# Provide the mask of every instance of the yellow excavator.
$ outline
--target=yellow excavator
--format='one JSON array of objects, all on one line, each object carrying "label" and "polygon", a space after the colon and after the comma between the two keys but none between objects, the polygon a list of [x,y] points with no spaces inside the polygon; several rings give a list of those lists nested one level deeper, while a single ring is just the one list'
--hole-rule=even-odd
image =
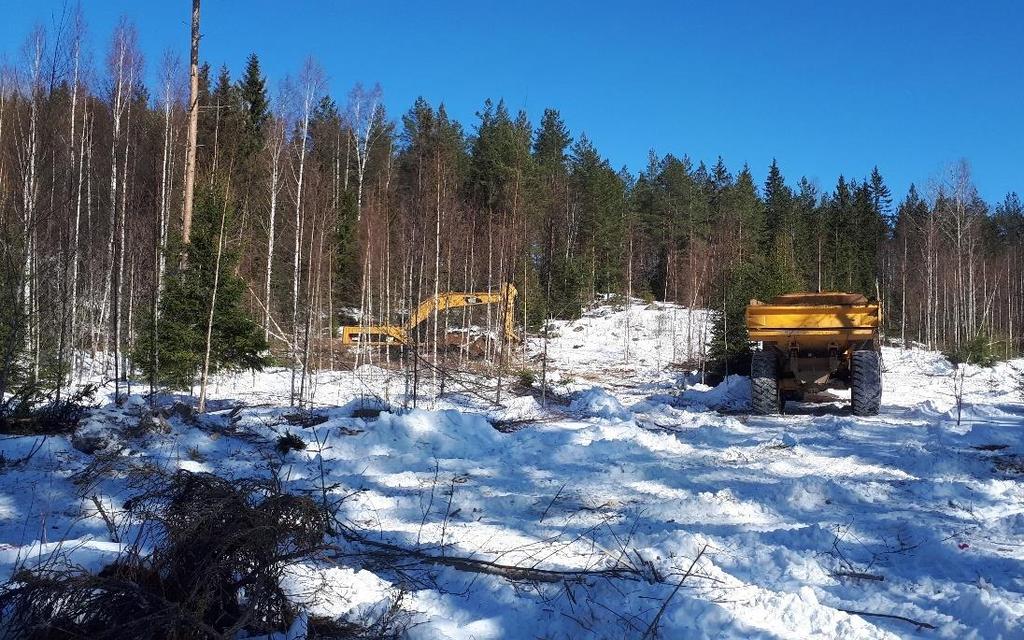
[{"label": "yellow excavator", "polygon": [[388,346],[408,345],[413,341],[411,337],[416,327],[435,314],[447,310],[474,306],[501,305],[502,324],[505,340],[516,341],[518,337],[514,329],[514,302],[518,293],[514,285],[507,282],[496,291],[476,292],[451,292],[434,295],[422,301],[410,315],[404,325],[346,326],[341,327],[341,340],[343,345]]}]

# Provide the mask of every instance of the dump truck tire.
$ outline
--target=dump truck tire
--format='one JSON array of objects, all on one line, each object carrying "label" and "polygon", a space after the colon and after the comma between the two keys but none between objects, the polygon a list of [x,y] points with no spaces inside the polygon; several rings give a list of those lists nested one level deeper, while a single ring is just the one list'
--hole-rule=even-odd
[{"label": "dump truck tire", "polygon": [[882,389],[880,356],[877,351],[856,351],[852,354],[851,369],[851,394],[852,414],[859,416],[870,416],[878,414],[880,406]]},{"label": "dump truck tire", "polygon": [[760,351],[754,353],[751,364],[751,376],[752,408],[754,413],[764,415],[781,414],[781,404],[778,383],[778,369],[777,360],[774,354],[769,352]]}]

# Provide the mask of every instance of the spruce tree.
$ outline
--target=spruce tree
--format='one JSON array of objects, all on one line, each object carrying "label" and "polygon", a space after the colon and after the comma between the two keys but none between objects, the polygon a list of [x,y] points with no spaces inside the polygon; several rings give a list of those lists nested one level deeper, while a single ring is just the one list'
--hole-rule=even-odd
[{"label": "spruce tree", "polygon": [[471,142],[470,186],[481,208],[495,216],[508,212],[513,206],[515,187],[522,186],[532,171],[531,141],[533,132],[524,112],[520,112],[513,119],[502,99],[495,106],[491,100],[486,100],[482,111],[477,114],[480,119],[476,135]]},{"label": "spruce tree", "polygon": [[823,228],[821,211],[818,206],[818,193],[816,187],[805,178],[800,179],[798,192],[793,200],[797,260],[800,278],[808,290],[817,290],[819,285],[820,253],[823,247]]},{"label": "spruce tree", "polygon": [[839,175],[835,190],[826,204],[826,230],[827,236],[825,256],[826,269],[825,288],[832,290],[850,290],[853,286],[853,279],[855,255],[854,238],[856,230],[854,221],[853,198],[849,185],[844,176]]},{"label": "spruce tree", "polygon": [[709,203],[711,210],[711,214],[718,224],[723,224],[730,212],[725,211],[726,203],[726,194],[727,190],[733,183],[733,178],[724,163],[723,157],[719,156],[711,172],[710,179],[710,186]]},{"label": "spruce tree", "polygon": [[623,288],[624,255],[623,246],[625,231],[622,213],[625,203],[625,186],[620,177],[598,153],[595,147],[585,135],[581,136],[572,149],[570,164],[570,176],[575,202],[580,212],[580,241],[576,252],[583,269],[585,286],[580,290],[572,293],[582,302],[586,302],[591,293],[603,293],[619,291]]},{"label": "spruce tree", "polygon": [[869,191],[873,206],[876,211],[886,223],[887,227],[892,228],[895,224],[892,208],[892,197],[890,189],[885,183],[881,175],[877,166],[875,166],[872,171],[869,180]]},{"label": "spruce tree", "polygon": [[244,74],[238,84],[237,91],[243,117],[243,137],[241,145],[241,150],[244,158],[248,158],[256,154],[263,146],[266,134],[265,128],[270,118],[270,109],[265,80],[262,74],[258,57],[253,52],[248,58]]},{"label": "spruce tree", "polygon": [[728,190],[726,198],[729,210],[734,211],[738,222],[738,240],[741,258],[757,255],[765,225],[764,210],[749,166],[745,164],[743,168],[737,176],[734,185]]},{"label": "spruce tree", "polygon": [[567,157],[567,150],[572,141],[570,134],[558,111],[554,109],[549,108],[544,111],[533,145],[533,152],[539,166],[548,171],[553,172],[564,170]]},{"label": "spruce tree", "polygon": [[1015,244],[1024,241],[1024,206],[1016,192],[1011,192],[1006,195],[1001,203],[996,206],[993,217],[996,227],[996,232],[1000,240],[1006,243]]},{"label": "spruce tree", "polygon": [[778,237],[784,233],[789,203],[789,192],[783,177],[775,159],[772,160],[764,187],[765,213],[765,227],[762,239],[762,246],[765,254],[772,250]]},{"label": "spruce tree", "polygon": [[768,270],[769,278],[766,284],[768,290],[764,294],[774,294],[806,288],[798,272],[796,252],[796,222],[794,216],[792,191],[787,185],[775,160],[773,160],[765,183],[764,196],[765,218],[765,231],[762,237],[762,247],[767,259],[765,265]]},{"label": "spruce tree", "polygon": [[579,274],[574,272],[571,261],[567,259],[567,236],[564,232],[565,202],[568,191],[568,149],[573,140],[558,111],[546,108],[534,138],[533,155],[537,167],[534,204],[534,215],[539,233],[537,252],[539,258],[536,270],[536,278],[540,293],[540,303],[529,307],[531,317],[527,319],[531,326],[537,326],[549,316],[559,317],[576,314],[579,308],[574,293],[567,298],[567,291],[577,292],[579,288]]},{"label": "spruce tree", "polygon": [[745,307],[754,298],[766,299],[775,293],[767,267],[768,260],[764,251],[764,244],[766,207],[759,197],[749,167],[745,165],[724,195],[725,207],[735,221],[737,250],[734,259],[719,272],[710,306],[715,313],[710,339],[708,371],[712,381],[725,375],[750,373],[750,344],[745,323]]},{"label": "spruce tree", "polygon": [[207,143],[214,146],[214,151],[217,155],[218,171],[224,171],[232,160],[237,160],[237,151],[242,147],[243,115],[239,92],[238,88],[232,83],[229,71],[226,65],[222,65],[219,71],[216,86],[210,97],[212,107],[214,111],[213,118],[214,135]]},{"label": "spruce tree", "polygon": [[717,284],[712,306],[715,313],[708,348],[708,362],[707,369],[713,382],[727,375],[749,373],[751,348],[745,321],[745,309],[751,300],[768,298],[763,293],[771,284],[766,282],[764,268],[765,260],[763,256],[755,254],[723,271],[720,280]]},{"label": "spruce tree", "polygon": [[[27,372],[23,358],[27,320],[24,308],[24,297],[22,293],[22,273],[13,260],[6,259],[0,262],[0,401],[4,400],[13,386],[23,381]],[[17,240],[0,230],[0,246],[17,246]],[[3,258],[9,257],[0,253]]]},{"label": "spruce tree", "polygon": [[200,167],[209,167],[212,158],[215,121],[215,110],[210,108],[211,104],[211,68],[208,62],[204,62],[199,66],[198,81],[198,125],[197,140],[200,142],[197,147],[197,162]]},{"label": "spruce tree", "polygon": [[855,257],[852,290],[874,298],[876,291],[876,275],[880,267],[880,259],[883,245],[888,236],[888,226],[883,213],[876,204],[876,193],[869,182],[863,181],[854,192],[853,253]]},{"label": "spruce tree", "polygon": [[677,275],[684,266],[676,260],[685,253],[691,240],[706,238],[709,206],[705,186],[694,177],[699,175],[687,157],[679,158],[670,154],[659,160],[652,154],[647,170],[638,178],[638,186],[643,190],[641,199],[636,200],[638,217],[643,234],[649,238],[646,250],[650,255],[642,275],[651,294],[659,299],[672,299],[680,294]]},{"label": "spruce tree", "polygon": [[[192,239],[187,248],[188,257],[185,268],[169,272],[159,306],[158,341],[153,345],[151,332],[140,332],[136,347],[135,359],[147,376],[173,388],[190,388],[195,382],[203,362],[208,317],[213,292],[214,272],[217,256],[221,215],[231,222],[234,217],[233,209],[223,196],[207,187],[198,191],[194,210]],[[212,328],[210,371],[251,369],[260,371],[267,363],[265,353],[268,348],[259,325],[248,315],[244,302],[245,284],[235,271],[238,259],[238,254],[225,243],[221,258]],[[230,237],[232,232],[226,227],[225,235]]]}]

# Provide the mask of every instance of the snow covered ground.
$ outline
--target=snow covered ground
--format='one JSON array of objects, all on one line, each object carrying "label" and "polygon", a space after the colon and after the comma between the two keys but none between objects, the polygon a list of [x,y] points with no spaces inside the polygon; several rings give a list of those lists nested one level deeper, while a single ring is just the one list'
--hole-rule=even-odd
[{"label": "snow covered ground", "polygon": [[[170,417],[171,433],[133,438],[123,434],[148,408],[140,396],[119,409],[109,404],[92,411],[85,429],[117,437],[126,447],[117,464],[147,464],[240,477],[277,470],[290,491],[315,490],[323,480],[342,501],[342,518],[368,537],[438,556],[472,558],[555,571],[624,569],[622,577],[592,576],[580,583],[524,583],[436,564],[398,572],[381,566],[295,566],[288,583],[314,613],[372,618],[400,594],[410,638],[641,638],[656,619],[658,638],[1024,638],[1024,413],[1020,385],[1024,361],[965,370],[959,420],[953,368],[936,352],[885,348],[883,413],[871,418],[854,418],[845,405],[790,405],[790,416],[756,418],[742,413],[750,393],[746,379],[735,375],[713,389],[694,383],[675,367],[698,350],[704,314],[669,306],[636,306],[629,311],[600,307],[576,322],[558,323],[546,348],[554,393],[544,408],[536,395],[503,395],[502,408],[488,402],[478,386],[448,382],[445,396],[408,410],[354,418],[357,409],[402,401],[405,378],[381,369],[321,373],[314,378],[317,426],[296,424],[286,403],[290,374],[281,370],[221,378],[210,410],[195,426],[182,416]],[[0,572],[60,550],[85,566],[98,567],[119,553],[92,496],[115,518],[132,493],[119,470],[93,478],[96,457],[74,449],[65,437],[0,440],[4,460],[13,461],[39,447],[27,463],[0,469]],[[277,436],[288,432],[304,438],[310,448],[281,455],[273,451]],[[544,343],[534,339],[528,349],[537,357]]]}]

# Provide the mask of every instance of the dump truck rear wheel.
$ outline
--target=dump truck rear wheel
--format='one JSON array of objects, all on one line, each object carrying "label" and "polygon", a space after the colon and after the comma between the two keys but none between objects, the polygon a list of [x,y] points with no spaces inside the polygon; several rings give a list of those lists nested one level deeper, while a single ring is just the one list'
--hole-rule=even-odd
[{"label": "dump truck rear wheel", "polygon": [[855,416],[868,416],[877,415],[879,411],[882,391],[880,355],[877,351],[856,351],[852,354],[851,369],[851,389],[852,411]]},{"label": "dump truck rear wheel", "polygon": [[751,378],[752,408],[755,414],[768,415],[781,413],[781,404],[779,392],[777,359],[773,353],[762,351],[753,353],[751,368]]}]

